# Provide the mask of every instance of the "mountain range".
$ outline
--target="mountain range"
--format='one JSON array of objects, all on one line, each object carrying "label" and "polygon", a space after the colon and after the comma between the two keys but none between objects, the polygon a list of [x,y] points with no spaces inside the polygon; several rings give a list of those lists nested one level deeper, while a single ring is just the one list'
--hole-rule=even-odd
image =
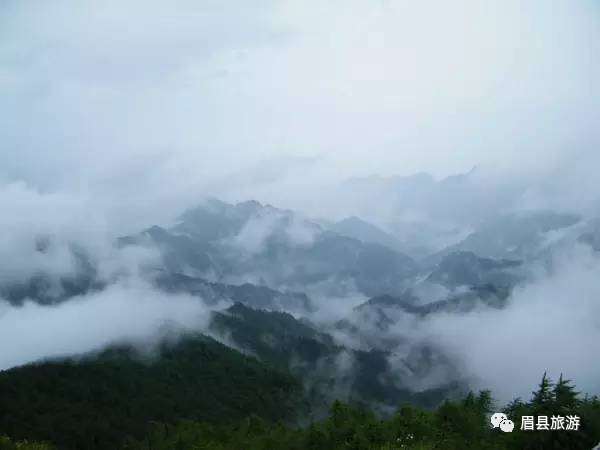
[{"label": "mountain range", "polygon": [[[106,448],[128,435],[141,436],[146,422],[179,419],[206,420],[206,409],[218,405],[209,418],[238,418],[259,410],[266,419],[291,421],[324,417],[334,399],[362,403],[386,416],[405,403],[431,408],[468,392],[471,380],[445,348],[413,331],[441,315],[461,315],[479,309],[501,310],[509,303],[512,291],[526,279],[532,264],[545,263],[556,249],[578,245],[597,252],[600,247],[600,221],[548,210],[490,215],[463,238],[440,249],[426,246],[408,256],[404,239],[354,215],[338,221],[327,221],[252,201],[231,204],[212,198],[182,213],[171,225],[155,225],[113,241],[116,253],[140,248],[158,256],[141,265],[137,276],[163,295],[187,295],[211,311],[206,327],[190,332],[175,331],[166,322],[157,348],[143,350],[134,343],[119,343],[87,353],[39,361],[0,372],[0,427],[17,438],[33,437],[77,448],[85,441],[73,430],[64,429],[66,415],[79,415],[87,433],[96,436],[92,448]],[[107,278],[90,252],[80,246],[71,246],[76,269],[59,277],[41,272],[27,279],[0,282],[1,295],[17,308],[32,302],[48,306],[66,303],[103,290],[128,275],[117,271]],[[422,196],[437,199],[439,183],[424,175],[404,180],[374,181],[383,190],[390,182],[401,191],[418,185]],[[444,180],[446,189],[464,189],[465,178]],[[105,420],[95,425],[95,417],[119,409],[118,421]],[[51,238],[36,249],[42,255],[54,244]],[[371,187],[373,180],[353,181]]]}]

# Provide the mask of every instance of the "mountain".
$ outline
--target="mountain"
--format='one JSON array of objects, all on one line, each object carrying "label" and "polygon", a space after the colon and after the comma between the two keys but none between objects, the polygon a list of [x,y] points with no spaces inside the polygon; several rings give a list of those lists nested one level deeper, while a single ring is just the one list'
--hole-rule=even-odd
[{"label": "mountain", "polygon": [[522,265],[522,261],[514,260],[486,258],[481,257],[470,251],[456,251],[442,257],[441,261],[432,269],[430,274],[426,277],[427,282],[440,284],[450,288],[462,286],[475,286],[487,284],[492,284],[500,286],[512,286],[516,284],[520,278],[517,272],[518,268]]},{"label": "mountain", "polygon": [[[440,222],[451,222],[462,225],[479,223],[489,217],[509,208],[522,193],[526,187],[513,180],[509,183],[493,179],[493,174],[488,168],[476,167],[469,171],[453,175],[437,180],[429,173],[419,173],[407,176],[372,176],[347,180],[338,187],[338,193],[354,199],[354,203],[368,211],[373,211],[372,205],[384,200],[391,215],[401,220],[412,215],[415,220],[422,218]],[[355,214],[361,217],[370,217],[363,214]],[[487,190],[481,189],[482,184],[486,186]],[[491,188],[494,195],[489,195]]]},{"label": "mountain", "polygon": [[214,423],[234,422],[252,414],[274,421],[293,420],[307,411],[299,383],[288,374],[269,368],[253,358],[245,356],[203,335],[188,335],[181,339],[167,340],[149,354],[128,346],[112,347],[101,352],[72,359],[45,361],[0,372],[0,431],[18,439],[32,438],[52,442],[66,449],[115,449],[128,436],[143,436],[150,421],[173,423],[183,419],[201,420]]},{"label": "mountain", "polygon": [[392,319],[395,315],[391,311],[422,317],[441,312],[465,313],[480,305],[496,308],[502,308],[510,292],[509,289],[495,286],[490,283],[477,286],[473,286],[467,289],[452,293],[445,299],[422,304],[409,290],[401,296],[397,297],[387,295],[375,297],[356,307],[354,311],[360,313],[376,310],[380,313],[386,313],[385,319],[389,325],[396,322]]},{"label": "mountain", "polygon": [[[513,179],[508,182],[499,178],[489,168],[477,167],[467,172],[437,180],[429,174],[423,173],[407,176],[372,176],[349,179],[318,195],[323,203],[336,205],[335,211],[344,216],[356,216],[385,229],[401,243],[403,251],[416,259],[420,259],[436,253],[458,242],[482,223],[504,212],[513,210],[528,187],[526,183]],[[373,205],[383,205],[375,209]]]},{"label": "mountain", "polygon": [[590,220],[586,223],[584,228],[577,238],[578,242],[583,243],[589,245],[592,249],[596,251],[600,251],[600,218],[597,218]]},{"label": "mountain", "polygon": [[[217,448],[221,450],[256,449],[283,450],[297,449],[334,450],[358,449],[455,450],[471,449],[484,450],[533,450],[542,449],[597,450],[600,437],[600,401],[597,397],[579,394],[572,382],[561,377],[557,383],[552,383],[544,376],[544,382],[525,400],[517,399],[503,409],[493,403],[494,392],[470,393],[454,401],[447,401],[434,410],[425,410],[403,404],[391,417],[381,418],[363,406],[335,402],[330,409],[329,417],[321,421],[314,421],[307,427],[294,427],[271,424],[256,418],[251,418],[232,426],[213,426],[209,424],[184,422],[174,426],[160,423],[154,425],[151,432],[143,439],[128,442],[124,450]],[[525,417],[552,416],[552,411],[568,409],[570,414],[580,419],[576,429],[547,430],[543,429],[523,430],[519,425]],[[490,424],[491,411],[502,411],[509,419],[508,428],[493,428]]]},{"label": "mountain", "polygon": [[[87,253],[82,249],[72,244],[63,249],[70,262],[70,268],[62,273],[58,271],[53,271],[51,267],[47,267],[45,271],[39,270],[28,276],[22,278],[0,277],[0,298],[4,299],[13,305],[21,305],[26,301],[30,300],[47,305],[59,303],[77,295],[82,295],[90,291],[102,290],[105,284],[98,276],[97,269]],[[49,238],[37,243],[36,248],[37,257],[43,258],[53,245],[53,241]]]},{"label": "mountain", "polygon": [[[398,296],[387,295],[374,297],[355,307],[351,314],[335,323],[336,330],[355,346],[362,348],[375,348],[403,355],[397,362],[402,367],[411,368],[405,374],[413,386],[421,383],[425,386],[439,385],[439,379],[431,384],[427,381],[432,374],[444,373],[445,381],[456,380],[460,383],[463,375],[455,365],[456,361],[448,356],[445,351],[431,341],[420,339],[418,334],[413,334],[414,329],[427,324],[427,319],[438,314],[465,314],[477,308],[487,308],[500,309],[505,306],[511,289],[487,284],[479,286],[465,287],[448,292],[443,299],[431,301],[424,300],[410,289]],[[413,379],[417,373],[421,377],[417,380]]]},{"label": "mountain", "polygon": [[[358,334],[361,328],[369,328],[368,324],[385,333],[403,317],[407,315],[419,318],[441,312],[465,313],[479,306],[498,308],[503,307],[514,286],[524,279],[522,268],[523,262],[518,260],[483,258],[469,251],[456,251],[442,257],[438,263],[430,267],[424,267],[421,272],[407,283],[408,288],[398,294],[378,295],[355,307],[351,316],[337,324]],[[385,348],[389,345],[399,344],[397,333],[396,340],[372,335],[365,338],[374,345],[381,345]],[[352,323],[360,325],[355,328]]]},{"label": "mountain", "polygon": [[237,304],[214,315],[210,328],[212,334],[232,346],[257,357],[262,361],[282,370],[288,370],[303,383],[314,407],[325,410],[332,400],[339,399],[364,402],[384,411],[400,403],[407,402],[429,407],[435,406],[444,398],[461,391],[462,386],[453,379],[429,389],[413,389],[413,377],[424,378],[433,370],[438,370],[440,361],[432,361],[426,348],[415,349],[401,365],[398,361],[398,356],[388,350],[377,349],[359,350],[339,344],[332,336],[306,321],[301,321],[286,313],[256,310]]},{"label": "mountain", "polygon": [[[600,221],[582,220],[577,216],[548,211],[484,214],[484,222],[452,216],[441,212],[438,221],[417,214],[400,218],[393,235],[354,215],[336,223],[318,223],[298,213],[251,201],[231,204],[212,199],[184,212],[171,226],[154,226],[116,241],[118,251],[140,246],[154,250],[161,257],[140,267],[140,277],[164,293],[184,293],[201,299],[212,310],[209,327],[184,336],[167,333],[153,351],[120,344],[99,352],[67,359],[44,361],[0,373],[0,430],[13,438],[49,440],[67,448],[111,448],[130,434],[136,439],[144,434],[149,421],[173,423],[183,420],[231,422],[255,413],[273,421],[308,420],[325,414],[333,400],[359,402],[386,416],[405,403],[431,408],[465,393],[470,381],[459,359],[421,325],[444,314],[464,314],[479,308],[500,309],[506,305],[512,289],[521,282],[530,262],[546,258],[560,248],[580,243],[598,250]],[[41,272],[12,284],[0,283],[0,294],[19,306],[30,298],[48,305],[103,288],[112,282],[85,252],[78,252],[76,271],[57,277]],[[443,199],[440,189],[461,191],[474,183],[472,173],[439,181],[423,175],[407,179],[364,181],[370,188],[375,185],[401,190],[418,185],[417,198],[395,200],[417,206],[419,196],[431,203]],[[409,234],[397,235],[407,223],[423,236],[443,236],[435,245],[429,240],[429,249],[440,246],[444,249],[417,261],[398,250],[413,238]],[[316,313],[338,309],[346,312],[315,322]],[[471,233],[454,242],[462,225],[473,226]],[[37,251],[44,253],[53,243],[45,240]],[[451,237],[452,245],[440,245]]]},{"label": "mountain", "polygon": [[459,243],[448,247],[436,255],[433,259],[438,259],[455,251],[470,251],[482,257],[493,258],[518,259],[532,259],[541,253],[553,233],[566,230],[576,225],[581,221],[581,217],[577,215],[550,211],[529,211],[511,214],[505,214],[485,222],[476,230]]},{"label": "mountain", "polygon": [[167,292],[188,294],[201,297],[205,302],[215,307],[221,302],[231,302],[240,303],[255,308],[271,310],[296,311],[306,313],[315,310],[312,301],[306,294],[298,292],[283,292],[264,286],[258,286],[248,283],[237,285],[232,285],[210,282],[200,278],[191,277],[183,274],[160,271],[153,274],[153,281],[157,287]]},{"label": "mountain", "polygon": [[404,281],[417,272],[418,267],[413,259],[395,250],[375,243],[365,242],[329,231],[293,212],[262,205],[257,202],[245,202],[231,205],[215,200],[211,200],[184,213],[175,225],[169,228],[153,227],[137,235],[121,238],[119,245],[143,245],[155,248],[163,255],[163,269],[169,272],[230,284],[250,283],[283,290],[305,291],[310,286],[328,283],[339,286],[350,281],[361,292],[370,295],[399,292],[404,288]]},{"label": "mountain", "polygon": [[376,226],[357,217],[352,216],[332,224],[329,229],[337,234],[359,240],[363,242],[372,243],[399,250],[401,246],[400,242],[393,236],[385,232]]}]

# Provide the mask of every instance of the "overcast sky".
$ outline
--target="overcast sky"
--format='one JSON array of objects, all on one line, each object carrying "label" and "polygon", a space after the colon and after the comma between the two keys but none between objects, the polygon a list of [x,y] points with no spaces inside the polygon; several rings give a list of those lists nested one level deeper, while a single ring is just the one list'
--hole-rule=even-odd
[{"label": "overcast sky", "polygon": [[213,188],[248,173],[271,177],[295,170],[310,173],[319,180],[372,174],[406,174],[424,170],[439,176],[467,170],[476,165],[493,165],[534,172],[556,167],[583,154],[596,159],[600,110],[600,4],[594,0],[410,1],[379,0],[282,1],[266,0],[180,0],[167,2],[148,0],[63,1],[1,0],[0,11],[0,184],[23,182],[28,189],[86,197],[121,214],[168,203],[175,208],[202,194],[208,184]]}]

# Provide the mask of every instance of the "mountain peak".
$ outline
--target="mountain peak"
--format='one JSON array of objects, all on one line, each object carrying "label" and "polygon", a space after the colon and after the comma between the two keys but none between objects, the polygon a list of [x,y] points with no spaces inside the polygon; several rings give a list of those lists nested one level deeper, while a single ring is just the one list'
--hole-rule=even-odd
[{"label": "mountain peak", "polygon": [[395,249],[399,249],[399,243],[395,237],[387,233],[376,226],[356,216],[350,216],[332,225],[330,229],[337,234],[355,239],[364,242],[374,243]]}]

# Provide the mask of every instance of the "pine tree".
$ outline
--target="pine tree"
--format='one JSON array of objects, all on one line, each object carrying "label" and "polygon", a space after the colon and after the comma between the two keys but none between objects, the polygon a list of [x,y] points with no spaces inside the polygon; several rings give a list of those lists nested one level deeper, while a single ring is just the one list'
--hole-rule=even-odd
[{"label": "pine tree", "polygon": [[509,417],[519,417],[523,414],[520,413],[527,407],[526,402],[525,404],[519,396],[506,405],[503,411]]},{"label": "pine tree", "polygon": [[484,391],[480,391],[477,400],[478,407],[480,408],[480,411],[486,414],[491,412],[493,408],[493,402],[492,398],[491,391],[487,390],[482,390]]},{"label": "pine tree", "polygon": [[572,412],[572,410],[578,406],[579,402],[578,397],[579,393],[575,391],[573,384],[570,379],[564,379],[562,373],[558,381],[554,387],[553,394],[555,403],[557,410],[561,410],[563,412]]},{"label": "pine tree", "polygon": [[544,411],[551,412],[550,410],[554,403],[554,399],[553,384],[550,378],[548,377],[546,372],[544,372],[542,379],[539,385],[538,390],[532,393],[533,396],[531,401],[531,405],[536,412],[542,412]]}]

